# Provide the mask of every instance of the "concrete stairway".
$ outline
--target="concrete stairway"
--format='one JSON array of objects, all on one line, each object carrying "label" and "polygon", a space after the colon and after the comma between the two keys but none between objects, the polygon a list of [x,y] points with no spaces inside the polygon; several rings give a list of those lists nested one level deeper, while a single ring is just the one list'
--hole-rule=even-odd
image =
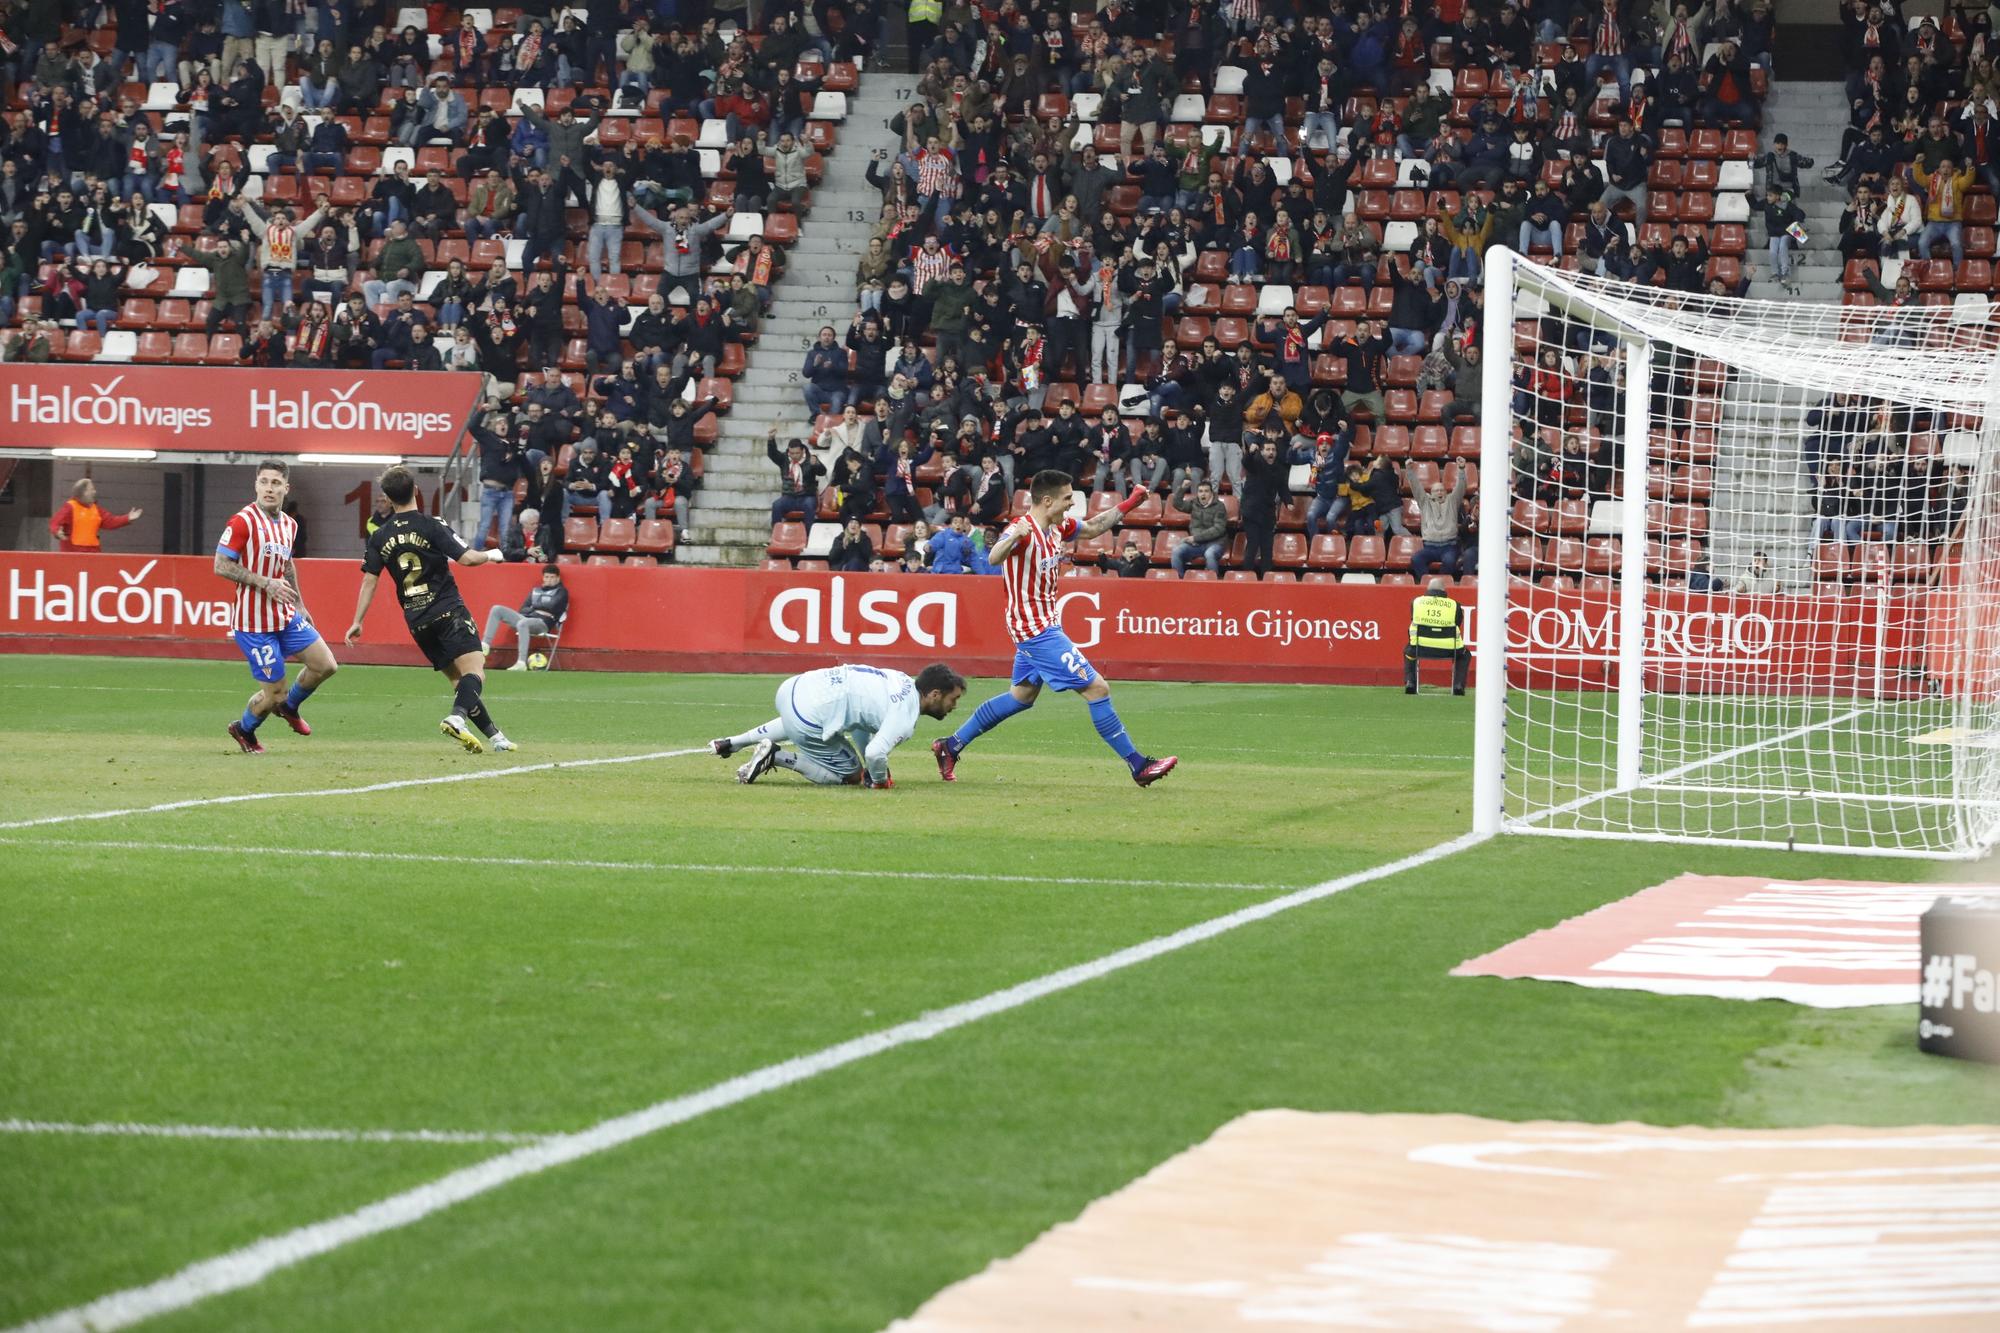
[{"label": "concrete stairway", "polygon": [[[1823,173],[1839,158],[1840,141],[1848,116],[1843,88],[1840,83],[1777,81],[1766,101],[1760,143],[1766,151],[1776,133],[1787,133],[1792,150],[1813,159],[1815,165],[1801,173],[1802,195],[1798,202],[1805,215],[1809,241],[1802,253],[1795,252],[1794,260],[1800,295],[1794,298],[1777,284],[1771,272],[1761,217],[1754,216],[1749,228],[1754,276],[1748,296],[1758,299],[1839,302],[1843,260],[1837,248],[1839,220],[1848,198],[1839,187],[1826,183]],[[1764,201],[1762,172],[1751,196],[1753,215]]]},{"label": "concrete stairway", "polygon": [[[1805,413],[1820,397],[1804,390],[1737,376],[1724,387],[1712,505],[1711,569],[1726,576],[1747,570],[1754,550],[1766,551],[1783,585],[1811,587],[1813,497],[1801,464]],[[1792,150],[1813,159],[1814,165],[1801,173],[1800,207],[1807,217],[1808,246],[1794,254],[1797,297],[1780,288],[1772,274],[1760,216],[1749,223],[1753,280],[1748,295],[1753,299],[1836,304],[1840,301],[1843,260],[1837,248],[1839,218],[1847,203],[1846,193],[1825,181],[1823,173],[1837,160],[1847,114],[1843,89],[1838,82],[1775,82],[1766,104],[1760,140],[1766,150],[1776,133],[1787,133]],[[1762,205],[1764,180],[1760,171],[1751,198],[1753,210]]]},{"label": "concrete stairway", "polygon": [[1805,389],[1737,376],[1724,387],[1711,512],[1710,568],[1722,575],[1739,574],[1749,568],[1753,551],[1768,553],[1775,574],[1785,586],[1810,587],[1813,579],[1812,554],[1813,495],[1802,465],[1803,416],[1821,396]]},{"label": "concrete stairway", "polygon": [[880,196],[863,177],[877,151],[892,155],[899,143],[887,122],[910,103],[916,76],[869,69],[839,130],[839,142],[788,259],[787,273],[776,286],[772,311],[748,357],[747,372],[735,382],[733,410],[720,419],[720,439],[704,456],[704,484],[691,506],[692,540],[676,553],[679,563],[745,565],[761,559],[770,533],[769,509],[778,489],[778,474],[765,455],[765,435],[778,422],[781,438],[805,434],[810,427],[798,372],[807,346],[822,326],[832,324],[843,340],[856,307],[854,270],[881,207]]}]

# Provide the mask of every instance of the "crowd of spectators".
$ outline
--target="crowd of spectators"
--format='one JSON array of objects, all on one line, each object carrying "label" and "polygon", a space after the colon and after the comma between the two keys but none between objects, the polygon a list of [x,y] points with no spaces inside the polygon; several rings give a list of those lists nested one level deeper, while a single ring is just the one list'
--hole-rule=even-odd
[{"label": "crowd of spectators", "polygon": [[[805,351],[798,378],[814,427],[769,450],[782,480],[771,518],[841,523],[843,564],[980,568],[983,544],[1033,470],[1060,466],[1097,495],[1146,486],[1166,523],[1187,518],[1190,554],[1100,550],[1108,572],[1271,567],[1274,531],[1409,540],[1412,571],[1472,572],[1467,468],[1419,475],[1376,447],[1386,426],[1477,426],[1484,251],[1502,242],[1614,277],[1692,292],[1741,292],[1747,271],[1722,267],[1699,227],[1648,226],[1663,135],[1758,127],[1773,26],[1765,0],[1545,0],[1500,6],[1322,7],[1270,0],[981,6],[917,0],[905,24],[918,93],[893,123],[900,145],[866,170],[883,206],[856,266],[856,307]],[[121,326],[132,270],[160,262],[207,268],[210,291],[192,326],[232,334],[245,364],[465,370],[490,377],[479,426],[483,538],[555,555],[568,517],[687,519],[700,474],[694,437],[731,346],[754,343],[785,253],[755,237],[723,242],[733,211],[801,210],[810,184],[806,116],[827,61],[879,60],[891,33],[882,0],[765,0],[752,34],[722,26],[700,1],[587,0],[583,11],[425,9],[422,26],[380,0],[112,0],[72,14],[45,0],[0,6],[0,313],[0,355],[50,359],[63,326],[104,335]],[[1960,7],[1912,26],[1895,5],[1854,0],[1845,20],[1852,123],[1830,176],[1854,192],[1838,244],[1852,258],[1965,257],[1965,224],[1993,187],[1991,19]],[[1619,389],[1612,359],[1565,345],[1514,379],[1522,426],[1565,437],[1542,471],[1516,469],[1517,494],[1589,494],[1606,472],[1597,402]],[[1778,135],[1757,161],[1772,277],[1788,282],[1800,234],[1799,172],[1817,168]],[[721,190],[686,137],[588,142],[611,110],[724,121]],[[355,183],[356,119],[388,145],[429,154]],[[1219,309],[1222,289],[1291,292],[1284,308]],[[1868,270],[1880,301],[1920,300],[1915,284]],[[133,84],[176,84],[173,110],[152,110]],[[151,206],[200,210],[192,240]],[[874,523],[923,533],[876,549]]]},{"label": "crowd of spectators", "polygon": [[[1983,293],[1990,289],[2000,124],[2000,72],[1995,69],[1993,19],[1988,10],[1951,2],[1942,16],[1909,17],[1900,3],[1851,0],[1841,11],[1848,115],[1838,158],[1824,167],[1826,179],[1847,193],[1836,245],[1846,262],[1847,299],[1894,309],[1951,303],[1953,289]],[[1965,514],[1969,483],[1966,467],[1945,461],[1939,439],[1946,423],[1854,393],[1828,395],[1809,411],[1803,462],[1812,490],[1821,577],[1854,576],[1864,543],[1875,558],[1906,559],[1899,549],[1922,552],[1926,564],[1935,548],[1954,537]],[[1894,319],[1878,324],[1876,342],[1909,342],[1914,330]],[[1797,170],[1769,180],[1777,190],[1797,191]]]},{"label": "crowd of spectators", "polygon": [[[208,271],[206,296],[167,327],[204,334],[206,364],[480,372],[493,393],[478,424],[483,540],[508,541],[516,502],[538,509],[549,554],[559,547],[568,515],[668,517],[685,537],[689,497],[701,482],[693,429],[719,403],[707,381],[755,337],[785,260],[761,235],[726,236],[736,211],[801,213],[818,164],[808,145],[808,115],[830,62],[866,61],[886,36],[880,0],[813,0],[763,0],[754,34],[699,1],[583,0],[580,13],[534,4],[491,10],[428,5],[420,22],[387,0],[111,0],[71,12],[44,0],[10,0],[0,13],[0,326],[0,357],[57,360],[66,334],[147,328],[135,274],[195,265]],[[706,166],[688,133],[659,133],[704,119],[725,125],[729,146]]]},{"label": "crowd of spectators", "polygon": [[[2000,75],[1994,67],[1992,19],[1988,11],[1953,3],[1944,17],[1908,21],[1900,4],[1852,0],[1842,11],[1848,116],[1839,159],[1826,167],[1826,178],[1850,193],[1840,224],[1839,249],[1850,260],[1875,261],[1871,281],[1881,288],[1879,260],[1931,259],[1947,251],[1955,270],[1967,259],[1966,228],[1971,221],[1993,222],[1992,194],[2000,189],[1995,168],[1996,98],[2000,98]],[[1885,303],[1894,299],[1892,287],[1871,293]],[[1979,258],[1991,259],[1990,239]]]},{"label": "crowd of spectators", "polygon": [[[884,202],[856,269],[856,311],[822,330],[798,369],[802,396],[817,425],[775,459],[785,479],[772,519],[998,524],[1032,471],[1059,466],[1100,496],[1135,484],[1155,490],[1167,514],[1203,483],[1234,511],[1221,533],[1201,525],[1169,568],[1219,567],[1242,532],[1241,568],[1269,570],[1270,512],[1306,533],[1411,539],[1410,572],[1470,573],[1470,507],[1461,493],[1448,520],[1426,506],[1431,487],[1371,448],[1399,393],[1412,388],[1445,428],[1478,424],[1483,254],[1501,241],[1613,276],[1695,292],[1743,290],[1741,270],[1716,278],[1705,239],[1643,226],[1659,131],[1756,128],[1773,32],[1769,5],[1598,2],[1326,12],[1288,4],[1206,0],[1170,7],[1106,2],[1071,24],[1066,5],[1021,3],[996,14],[945,4],[934,27],[912,25],[910,59],[922,76],[913,103],[890,123],[901,143],[867,171]],[[1283,288],[1294,301],[1217,318],[1216,289]],[[1386,217],[1374,201],[1413,186],[1417,208]],[[1122,550],[1102,553],[1120,574],[1138,568]],[[1564,373],[1581,382],[1588,372],[1563,353]],[[1184,116],[1182,94],[1200,94],[1202,110]]]},{"label": "crowd of spectators", "polygon": [[[207,267],[210,289],[186,327],[231,335],[243,361],[262,366],[446,369],[482,372],[507,385],[550,364],[609,376],[634,359],[644,382],[657,364],[697,361],[712,375],[727,345],[752,339],[782,260],[760,240],[721,246],[733,210],[797,209],[806,196],[805,120],[825,58],[852,59],[873,52],[882,30],[875,0],[819,0],[819,32],[804,27],[799,5],[774,4],[755,44],[694,5],[588,0],[583,16],[533,7],[474,12],[433,4],[420,28],[384,0],[114,0],[72,16],[43,0],[0,6],[0,94],[13,108],[0,121],[0,324],[24,314],[105,334],[120,324],[130,270],[157,264]],[[727,200],[713,192],[687,135],[588,141],[614,107],[728,123]],[[356,175],[359,126],[375,145],[418,149],[425,164]],[[174,110],[159,111],[150,84],[178,85]],[[184,235],[153,206],[183,224],[198,210],[198,235]],[[708,273],[719,257],[737,261],[726,278]],[[628,273],[637,253],[649,271]]]},{"label": "crowd of spectators", "polygon": [[[1814,540],[1848,554],[1864,543],[1915,543],[1929,548],[1955,536],[1966,512],[1970,490],[1970,468],[1963,463],[1944,460],[1935,418],[1853,392],[1827,395],[1807,412],[1803,457],[1815,504]],[[1831,562],[1838,565],[1842,555],[1831,555]]]}]

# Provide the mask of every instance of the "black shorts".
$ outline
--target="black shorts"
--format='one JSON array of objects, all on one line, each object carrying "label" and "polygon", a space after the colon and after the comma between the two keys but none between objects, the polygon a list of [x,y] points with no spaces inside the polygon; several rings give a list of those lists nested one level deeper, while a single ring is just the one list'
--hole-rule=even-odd
[{"label": "black shorts", "polygon": [[481,653],[481,641],[469,610],[459,606],[436,616],[420,625],[411,628],[411,637],[435,670],[446,671],[459,658],[469,653]]}]

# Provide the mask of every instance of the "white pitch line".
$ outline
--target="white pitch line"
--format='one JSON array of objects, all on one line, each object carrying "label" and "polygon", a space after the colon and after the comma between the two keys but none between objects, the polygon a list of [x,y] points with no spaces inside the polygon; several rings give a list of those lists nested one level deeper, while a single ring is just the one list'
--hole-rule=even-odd
[{"label": "white pitch line", "polygon": [[8,681],[0,683],[0,690],[53,690],[72,691],[170,693],[211,694],[216,692],[215,687],[108,686],[100,685]]},{"label": "white pitch line", "polygon": [[598,870],[735,875],[761,873],[846,879],[994,883],[1060,886],[1218,889],[1277,892],[1296,887],[1288,884],[1226,881],[1196,881],[991,873],[859,869],[839,867],[475,856],[360,849],[265,847],[225,844],[163,843],[152,841],[21,838],[0,836],[0,845],[29,848],[104,849],[263,857],[286,856],[319,859],[385,861],[565,870]]},{"label": "white pitch line", "polygon": [[731,1078],[715,1085],[486,1159],[356,1210],[257,1241],[190,1266],[147,1285],[125,1289],[20,1326],[11,1333],[103,1333],[196,1305],[213,1297],[251,1287],[270,1275],[364,1239],[399,1229],[528,1176],[605,1152],[665,1129],[811,1079],[877,1055],[938,1036],[1367,883],[1425,866],[1484,841],[1483,835],[1468,833],[1389,863],[1298,890],[921,1017]]},{"label": "white pitch line", "polygon": [[296,1128],[114,1122],[61,1122],[0,1118],[0,1133],[105,1137],[145,1137],[188,1139],[305,1142],[474,1144],[479,1143],[519,1144],[539,1142],[551,1136],[540,1134],[469,1131]]},{"label": "white pitch line", "polygon": [[27,828],[262,801],[356,795],[423,786],[478,781],[529,773],[634,763],[711,753],[707,746],[693,748],[584,759],[553,761],[495,769],[471,770],[423,778],[403,779],[339,788],[327,788],[296,791],[267,791],[182,800],[146,806],[49,816],[0,823],[0,830]]}]

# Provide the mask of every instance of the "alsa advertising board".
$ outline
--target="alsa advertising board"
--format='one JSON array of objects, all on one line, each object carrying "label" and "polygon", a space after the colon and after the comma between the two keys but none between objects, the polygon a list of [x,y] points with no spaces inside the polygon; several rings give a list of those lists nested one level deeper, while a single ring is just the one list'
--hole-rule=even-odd
[{"label": "alsa advertising board", "polygon": [[[1013,658],[1003,621],[1004,588],[997,578],[571,566],[563,570],[573,609],[561,650],[567,666],[615,669],[787,670],[844,659],[904,666],[942,659],[970,672],[1002,673]],[[1403,587],[1088,579],[1067,583],[1060,603],[1064,627],[1100,670],[1115,678],[1378,684],[1400,683],[1413,588]],[[0,649],[103,652],[115,641],[152,656],[225,656],[230,587],[215,576],[208,558],[0,553]],[[1774,678],[1804,687],[1832,673],[1838,655],[1876,657],[1877,622],[1813,600],[1680,597],[1649,609],[1649,668],[1667,688],[1740,689]],[[1508,613],[1516,676],[1549,675],[1582,689],[1616,682],[1616,613],[1606,600],[1538,592]],[[305,601],[323,627],[344,630],[361,573],[355,560],[308,560],[300,564]],[[538,572],[526,565],[459,570],[460,585],[477,618],[493,603],[517,605]],[[391,597],[383,596],[349,660],[415,663]],[[1898,616],[1879,653],[1893,679],[1912,647]]]}]

